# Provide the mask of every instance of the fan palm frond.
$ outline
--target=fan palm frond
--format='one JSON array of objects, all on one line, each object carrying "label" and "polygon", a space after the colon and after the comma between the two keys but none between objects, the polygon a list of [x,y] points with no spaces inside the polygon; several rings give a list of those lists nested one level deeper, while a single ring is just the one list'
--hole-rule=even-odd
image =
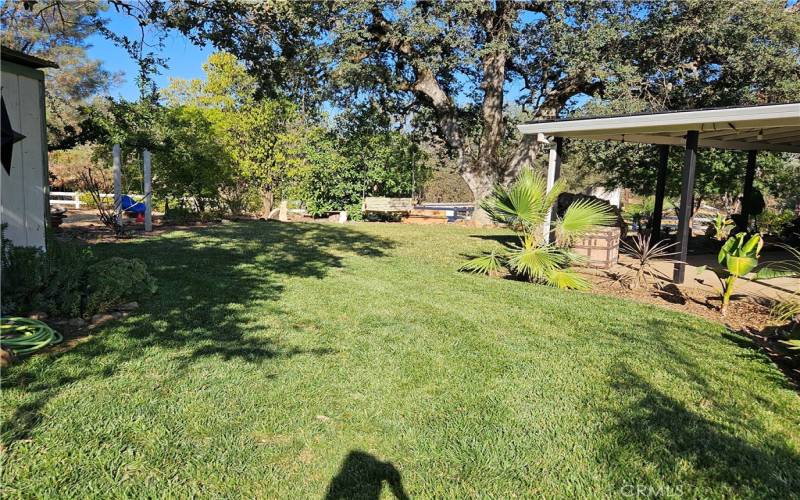
[{"label": "fan palm frond", "polygon": [[563,289],[584,290],[589,290],[591,287],[589,281],[570,269],[562,269],[558,268],[550,271],[545,275],[544,280],[548,285]]},{"label": "fan palm frond", "polygon": [[613,224],[616,220],[616,216],[610,206],[596,200],[582,199],[570,204],[564,215],[556,224],[556,237],[559,245],[564,246],[570,245],[574,239],[584,235],[600,226],[605,226]]},{"label": "fan palm frond", "polygon": [[511,252],[508,262],[510,267],[515,273],[533,280],[544,280],[547,273],[557,269],[565,263],[565,255],[552,245],[538,245],[532,238],[528,238],[522,246],[517,248]]},{"label": "fan palm frond", "polygon": [[505,258],[501,255],[493,251],[488,254],[471,259],[462,265],[459,269],[459,271],[490,275],[498,274],[503,270]]},{"label": "fan palm frond", "polygon": [[495,222],[508,225],[515,229],[528,231],[542,224],[551,208],[553,201],[563,189],[563,183],[557,183],[548,193],[545,179],[540,175],[533,172],[529,169],[525,169],[520,174],[519,178],[508,188],[500,186],[495,187],[492,195],[485,200],[482,207]]}]

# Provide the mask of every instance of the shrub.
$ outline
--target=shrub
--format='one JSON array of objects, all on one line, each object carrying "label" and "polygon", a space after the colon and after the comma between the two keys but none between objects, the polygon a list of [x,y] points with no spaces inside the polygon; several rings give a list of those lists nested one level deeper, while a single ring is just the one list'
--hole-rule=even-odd
[{"label": "shrub", "polygon": [[62,242],[49,237],[45,259],[46,273],[47,279],[40,295],[40,302],[42,306],[49,314],[64,317],[75,317],[81,314],[86,284],[87,270],[92,260],[92,252],[88,247],[72,242]]},{"label": "shrub", "polygon": [[91,250],[80,243],[60,241],[47,234],[47,253],[35,248],[14,246],[8,239],[2,238],[2,315],[22,314],[36,310],[41,310],[58,317],[73,317],[98,313],[121,303],[155,291],[155,282],[146,270],[145,264],[137,259],[114,258],[94,263]]},{"label": "shrub", "polygon": [[113,257],[96,263],[88,267],[87,290],[87,297],[85,314],[90,315],[107,310],[126,301],[148,294],[155,293],[156,289],[155,279],[147,272],[146,265],[139,259],[128,259],[117,257]]},{"label": "shrub", "polygon": [[11,314],[15,312],[24,312],[32,310],[38,306],[39,300],[39,293],[45,281],[44,253],[37,248],[12,246],[8,240],[3,239],[2,262],[2,315]]},{"label": "shrub", "polygon": [[791,224],[794,217],[793,211],[789,210],[776,211],[766,210],[758,217],[758,222],[759,228],[763,234],[766,234],[779,236],[783,233],[785,228]]}]

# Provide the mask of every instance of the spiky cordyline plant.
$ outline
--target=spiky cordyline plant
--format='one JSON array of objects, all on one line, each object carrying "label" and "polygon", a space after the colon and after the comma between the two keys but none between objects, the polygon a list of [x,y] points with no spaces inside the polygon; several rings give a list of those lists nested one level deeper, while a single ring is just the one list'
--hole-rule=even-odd
[{"label": "spiky cordyline plant", "polygon": [[555,183],[548,193],[545,178],[525,168],[510,187],[496,186],[492,195],[482,203],[482,207],[494,222],[506,225],[517,233],[519,243],[470,260],[462,266],[460,270],[484,274],[497,274],[505,268],[515,275],[537,282],[560,288],[584,290],[590,287],[589,282],[570,269],[570,265],[584,259],[569,249],[576,239],[603,225],[610,225],[616,220],[611,208],[597,201],[585,199],[576,201],[569,206],[563,216],[554,221],[555,242],[549,244],[544,241],[544,224],[564,185],[561,181]]},{"label": "spiky cordyline plant", "polygon": [[633,288],[648,284],[648,278],[652,279],[656,287],[660,288],[660,279],[665,279],[666,277],[657,273],[654,265],[656,261],[671,263],[677,263],[681,261],[671,258],[678,253],[671,251],[677,244],[663,240],[653,244],[651,241],[651,236],[640,233],[636,233],[632,238],[631,244],[625,241],[620,241],[624,252],[636,260],[636,274],[631,282],[630,287]]}]

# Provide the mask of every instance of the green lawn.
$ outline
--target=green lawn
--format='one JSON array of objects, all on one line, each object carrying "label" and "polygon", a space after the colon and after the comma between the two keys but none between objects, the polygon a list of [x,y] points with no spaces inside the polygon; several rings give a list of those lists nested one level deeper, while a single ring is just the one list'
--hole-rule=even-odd
[{"label": "green lawn", "polygon": [[800,492],[800,399],[765,357],[719,325],[661,309],[608,298],[456,272],[466,253],[491,245],[494,232],[450,227],[367,224],[353,226],[264,223],[233,224],[96,247],[97,255],[140,256],[157,278],[161,289],[132,316],[97,330],[91,340],[60,356],[35,356],[3,373],[3,496],[269,497],[366,498],[405,492],[409,497],[614,497],[639,491],[657,496],[788,498]]}]

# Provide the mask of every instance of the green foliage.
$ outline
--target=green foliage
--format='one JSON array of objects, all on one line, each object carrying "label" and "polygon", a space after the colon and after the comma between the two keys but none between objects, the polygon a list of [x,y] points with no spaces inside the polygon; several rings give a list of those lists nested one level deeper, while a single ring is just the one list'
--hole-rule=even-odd
[{"label": "green foliage", "polygon": [[[779,278],[791,278],[800,279],[800,250],[787,245],[779,244],[778,246],[782,248],[790,254],[789,259],[770,263],[761,268],[756,274],[756,279],[759,280]],[[773,318],[779,321],[794,321],[800,324],[800,292],[795,292],[792,296],[781,298],[773,307],[771,311]]]},{"label": "green foliage", "polygon": [[707,229],[707,233],[713,238],[718,241],[725,241],[729,236],[731,231],[735,228],[735,224],[725,214],[719,213],[709,222]]},{"label": "green foliage", "polygon": [[[757,266],[761,250],[764,244],[760,234],[756,234],[747,239],[747,233],[741,232],[727,240],[719,251],[717,260],[720,266],[711,268],[720,281],[722,288],[721,293],[722,301],[720,310],[723,315],[726,313],[737,279],[745,276]],[[707,266],[698,267],[698,274],[705,270]]]},{"label": "green foliage", "polygon": [[36,248],[12,246],[9,241],[4,239],[2,246],[2,314],[11,314],[15,312],[26,312],[32,310],[38,305],[39,293],[46,280],[43,258],[43,252]]},{"label": "green foliage", "polygon": [[770,210],[768,209],[763,211],[757,219],[758,227],[761,233],[770,235],[781,236],[786,228],[791,224],[795,217],[794,211],[789,209],[779,210]]},{"label": "green foliage", "polygon": [[45,259],[47,280],[40,294],[40,306],[51,315],[62,317],[77,317],[81,315],[85,293],[88,267],[93,259],[93,252],[86,246],[76,242],[63,242],[49,237]]},{"label": "green foliage", "polygon": [[14,246],[5,238],[2,243],[2,315],[23,314],[35,311],[44,311],[55,317],[75,317],[102,312],[124,301],[142,297],[155,291],[155,282],[148,274],[142,262],[137,259],[114,258],[95,263],[92,251],[85,245],[75,242],[61,241],[48,234],[46,252],[36,248]]},{"label": "green foliage", "polygon": [[132,258],[111,257],[91,265],[88,269],[86,315],[90,315],[107,310],[128,301],[155,293],[157,288],[154,279],[147,271],[147,267],[140,259]]},{"label": "green foliage", "polygon": [[641,234],[647,233],[652,230],[652,221],[655,208],[655,196],[645,196],[637,203],[633,203],[625,205],[624,212],[632,221],[638,232]]},{"label": "green foliage", "polygon": [[496,186],[492,195],[483,201],[482,207],[495,222],[506,225],[518,233],[519,244],[509,246],[503,251],[496,251],[470,260],[461,266],[460,270],[485,274],[497,274],[501,267],[506,267],[514,274],[532,281],[560,288],[587,290],[590,286],[589,282],[569,269],[570,265],[583,259],[569,249],[573,241],[600,226],[612,224],[615,220],[614,214],[607,206],[592,200],[580,200],[570,205],[562,217],[555,221],[554,230],[557,239],[553,245],[543,242],[543,232],[546,219],[563,188],[563,183],[557,182],[548,193],[545,178],[525,168],[510,187]]},{"label": "green foliage", "polygon": [[160,195],[178,199],[186,197],[193,199],[198,211],[202,213],[209,204],[216,204],[221,189],[229,183],[234,174],[229,157],[218,139],[212,116],[202,108],[187,105],[167,109],[163,111],[162,121],[164,129],[163,138],[157,148],[153,159],[154,181],[154,188]]}]

